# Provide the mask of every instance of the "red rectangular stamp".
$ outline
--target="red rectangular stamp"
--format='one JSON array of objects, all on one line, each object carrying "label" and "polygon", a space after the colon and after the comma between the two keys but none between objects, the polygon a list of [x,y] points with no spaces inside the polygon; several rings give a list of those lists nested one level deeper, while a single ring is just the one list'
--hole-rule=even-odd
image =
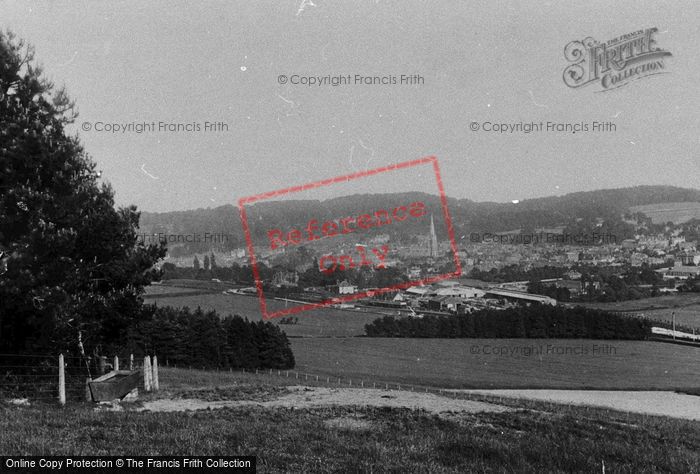
[{"label": "red rectangular stamp", "polygon": [[[268,319],[369,298],[375,299],[413,287],[426,285],[461,275],[461,266],[446,197],[436,157],[431,156],[260,194],[239,199],[239,209],[253,275],[263,317]],[[392,179],[392,184],[401,183],[402,173],[412,172],[424,184],[434,181],[434,193],[407,193],[363,195],[356,191],[373,185],[373,179]],[[294,299],[285,298],[286,307],[275,310],[269,307],[267,293],[291,289],[297,292]],[[333,186],[353,195],[320,202],[317,196]],[[440,242],[437,237],[436,226],[447,237]],[[381,182],[370,189],[381,189]],[[297,304],[288,308],[289,300]]]}]

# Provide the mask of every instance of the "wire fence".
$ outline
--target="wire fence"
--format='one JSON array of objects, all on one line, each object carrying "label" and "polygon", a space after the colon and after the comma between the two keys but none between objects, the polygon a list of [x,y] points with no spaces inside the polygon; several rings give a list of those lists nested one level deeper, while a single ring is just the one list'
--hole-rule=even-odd
[{"label": "wire fence", "polygon": [[452,398],[462,398],[468,394],[459,390],[422,384],[401,383],[394,381],[339,375],[320,374],[290,369],[276,369],[242,368],[237,369],[227,368],[213,369],[189,365],[185,366],[169,364],[168,368],[206,372],[229,373],[233,374],[240,373],[246,373],[269,377],[279,377],[297,380],[306,383],[311,382],[326,386],[338,387],[384,389],[385,390],[430,393],[446,396]]},{"label": "wire fence", "polygon": [[[64,366],[65,398],[71,401],[82,401],[86,399],[86,382],[98,374],[100,362],[75,356],[64,356],[62,365],[60,356],[50,355],[0,354],[0,400],[14,400],[22,403],[26,400],[33,402],[60,402],[60,365]],[[279,378],[294,379],[304,384],[318,384],[322,386],[332,387],[380,389],[391,391],[429,393],[455,399],[474,399],[507,405],[516,404],[520,407],[531,405],[535,408],[543,406],[559,407],[563,406],[587,411],[592,410],[601,413],[606,413],[611,417],[626,416],[628,423],[632,412],[600,406],[586,406],[561,402],[521,399],[503,396],[472,393],[468,390],[453,389],[420,384],[398,383],[400,382],[339,375],[320,374],[296,370],[243,368],[239,369],[215,369],[169,365],[170,368],[208,372],[253,374],[268,379]],[[121,358],[115,358],[107,361],[102,357],[103,370],[139,370],[148,376],[148,385],[142,385],[145,391],[158,390],[157,357],[135,358],[131,355]],[[635,414],[644,419],[652,415],[640,412]],[[157,370],[151,374],[151,358]]]},{"label": "wire fence", "polygon": [[332,375],[325,374],[325,375],[293,370],[261,369],[244,369],[243,372],[260,375],[292,378],[306,383],[311,382],[316,382],[327,385],[340,387],[381,389],[414,392],[431,393],[455,398],[459,398],[460,392],[456,390],[421,384],[415,384],[384,381],[376,379],[368,379],[361,377],[355,377]]},{"label": "wire fence", "polygon": [[564,408],[570,410],[601,414],[611,420],[625,420],[629,424],[632,418],[644,420],[653,419],[656,415],[642,411],[630,411],[626,409],[608,407],[603,405],[572,403],[539,399],[531,399],[514,396],[481,393],[477,390],[439,387],[420,384],[414,384],[374,380],[360,377],[350,377],[315,374],[293,370],[261,369],[244,369],[240,371],[266,378],[280,377],[297,379],[301,382],[341,388],[366,388],[383,390],[434,394],[456,400],[473,400],[513,407],[520,409],[525,409],[541,410],[544,406],[554,411]]},{"label": "wire fence", "polygon": [[[21,402],[26,399],[35,402],[45,402],[65,400],[86,400],[87,381],[112,370],[120,369],[125,370],[138,370],[142,368],[143,361],[134,361],[133,355],[112,359],[63,355],[61,365],[61,357],[57,355],[13,354],[0,354],[0,400],[14,400]],[[66,388],[61,399],[61,387]]]}]

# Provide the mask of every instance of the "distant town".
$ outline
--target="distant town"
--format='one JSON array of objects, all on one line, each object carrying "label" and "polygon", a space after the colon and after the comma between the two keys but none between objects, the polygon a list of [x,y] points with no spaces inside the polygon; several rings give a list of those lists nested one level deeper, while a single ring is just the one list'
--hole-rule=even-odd
[{"label": "distant town", "polygon": [[[565,227],[541,228],[526,233],[519,231],[470,234],[459,237],[454,254],[449,241],[437,237],[432,214],[428,232],[395,241],[390,234],[368,234],[363,242],[335,239],[333,247],[302,245],[277,250],[262,249],[256,256],[261,281],[266,295],[291,301],[318,302],[341,296],[363,293],[368,297],[351,302],[338,302],[337,307],[354,308],[373,306],[393,309],[399,314],[414,316],[436,313],[466,314],[483,309],[506,309],[514,305],[536,303],[551,305],[585,302],[611,302],[653,297],[671,293],[700,291],[700,254],[697,241],[698,222],[655,224],[643,214],[627,214],[624,221],[636,229],[633,237],[624,239],[597,229],[605,223],[595,221],[593,229],[576,234],[568,234]],[[174,257],[169,255],[161,266],[165,279],[185,278],[224,281],[236,284],[228,292],[257,295],[247,248],[238,248],[231,251]],[[457,257],[461,266],[461,276],[430,284],[422,283],[438,275],[455,272]],[[364,264],[378,247],[387,250],[378,265]],[[408,282],[416,282],[411,287],[386,293],[377,289]],[[328,252],[330,248],[349,257],[340,263]],[[333,258],[333,271],[329,271],[329,258]]]}]

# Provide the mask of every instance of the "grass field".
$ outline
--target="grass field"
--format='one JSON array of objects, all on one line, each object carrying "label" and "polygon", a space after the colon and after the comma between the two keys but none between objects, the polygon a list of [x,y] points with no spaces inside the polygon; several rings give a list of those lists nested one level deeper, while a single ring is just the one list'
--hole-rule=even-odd
[{"label": "grass field", "polygon": [[[319,310],[304,311],[294,316],[298,319],[298,324],[284,325],[279,326],[291,337],[313,337],[317,336],[334,337],[364,335],[364,325],[373,321],[381,315],[374,313],[367,313],[329,308],[317,309]],[[211,309],[216,310],[220,315],[236,314],[255,321],[262,319],[258,297],[251,296],[222,294],[223,293],[191,295],[184,293],[182,296],[153,297],[148,299],[147,303],[155,303],[160,306],[166,306],[181,307],[188,306],[192,309],[199,307],[206,310]],[[276,311],[286,308],[284,301],[268,300],[267,303],[269,311]],[[280,318],[274,318],[272,322],[279,323]]]},{"label": "grass field", "polygon": [[[213,309],[223,315],[230,314],[238,314],[252,320],[261,320],[261,313],[257,297],[238,295],[225,295],[221,293],[205,294],[189,294],[198,290],[164,285],[155,285],[147,288],[149,296],[146,303],[155,303],[161,306],[172,306],[177,307],[188,306],[193,309],[199,306],[205,309]],[[582,306],[612,311],[629,312],[630,316],[639,316],[661,321],[672,322],[671,312],[675,311],[677,325],[700,330],[700,294],[690,293],[664,296],[612,303],[587,303]],[[299,324],[279,326],[291,337],[340,337],[364,335],[364,326],[382,315],[380,314],[323,308],[318,310],[302,312],[296,316]],[[267,305],[272,312],[286,307],[284,302],[269,299]],[[180,293],[178,296],[157,296],[164,294]],[[279,319],[272,319],[274,323],[279,323]]]},{"label": "grass field", "polygon": [[[700,348],[656,342],[626,341],[495,339],[411,339],[387,338],[312,339],[295,339],[291,341],[298,369],[316,374],[387,382],[457,388],[552,388],[571,389],[575,388],[596,389],[700,389]],[[570,350],[568,354],[525,355],[526,351],[543,347],[545,352],[548,344],[556,347],[555,352]],[[599,346],[598,354],[593,354],[593,345]],[[587,349],[588,354],[577,355],[573,351],[582,352]],[[493,355],[499,351],[505,351],[507,355]],[[521,354],[509,355],[519,349]]]},{"label": "grass field", "polygon": [[651,298],[609,303],[587,303],[582,306],[604,310],[628,312],[631,314],[655,320],[670,322],[672,321],[672,312],[675,312],[676,324],[700,330],[700,294],[696,293],[686,293],[684,294],[668,295]]},{"label": "grass field", "polygon": [[[307,409],[229,408],[210,411],[161,413],[137,411],[131,408],[120,411],[96,410],[91,404],[71,404],[62,409],[55,406],[16,407],[0,403],[0,453],[7,455],[218,455],[256,455],[259,472],[600,472],[605,465],[606,472],[700,472],[700,423],[674,419],[623,414],[607,410],[589,409],[540,403],[511,401],[511,412],[455,413],[445,416],[402,408],[378,408],[355,406],[337,406]],[[203,398],[260,399],[274,396],[285,389],[283,378],[269,383],[257,376],[183,371],[163,368],[161,375],[164,391],[146,398],[193,396],[198,394]]]},{"label": "grass field", "polygon": [[664,223],[671,221],[677,224],[686,222],[692,219],[700,219],[700,203],[696,202],[675,202],[673,203],[661,203],[636,206],[630,207],[630,212],[642,212],[652,219],[652,222],[656,224]]},{"label": "grass field", "polygon": [[178,287],[162,285],[151,285],[146,288],[146,296],[154,296],[162,294],[169,294],[176,293],[184,295],[188,293],[198,292],[202,290],[194,288],[190,288]]}]

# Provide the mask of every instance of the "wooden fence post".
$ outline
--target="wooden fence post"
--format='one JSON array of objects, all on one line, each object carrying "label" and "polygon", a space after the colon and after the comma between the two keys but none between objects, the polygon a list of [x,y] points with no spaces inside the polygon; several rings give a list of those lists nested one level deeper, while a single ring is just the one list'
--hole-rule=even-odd
[{"label": "wooden fence post", "polygon": [[64,358],[63,354],[60,354],[58,364],[59,371],[58,378],[58,390],[59,402],[62,406],[66,404],[65,381],[65,371]]},{"label": "wooden fence post", "polygon": [[99,356],[98,361],[98,367],[99,375],[105,375],[106,371],[106,368],[107,360],[106,356]]},{"label": "wooden fence post", "polygon": [[92,380],[90,378],[86,378],[85,385],[85,397],[86,401],[91,402],[92,400],[92,396],[91,391],[89,386],[89,382]]},{"label": "wooden fence post", "polygon": [[157,356],[155,355],[153,356],[152,373],[152,387],[154,391],[158,391],[159,389],[158,363]]},{"label": "wooden fence post", "polygon": [[113,369],[114,371],[118,371],[119,369],[119,359],[115,354],[113,364]]},{"label": "wooden fence post", "polygon": [[151,370],[150,357],[145,355],[144,360],[143,366],[144,388],[144,392],[151,392],[151,377],[152,375]]}]

